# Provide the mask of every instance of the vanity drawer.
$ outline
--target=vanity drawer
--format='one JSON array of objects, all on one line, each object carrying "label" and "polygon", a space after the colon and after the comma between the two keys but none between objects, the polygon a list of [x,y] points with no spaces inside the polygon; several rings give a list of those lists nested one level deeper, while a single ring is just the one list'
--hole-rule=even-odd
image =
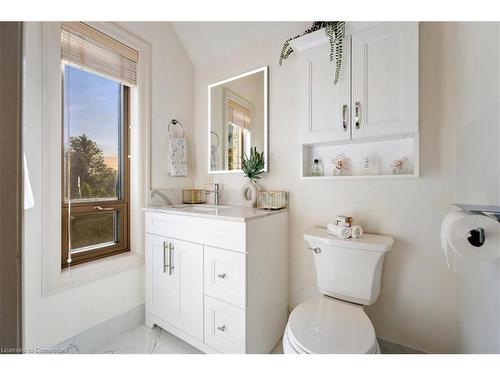
[{"label": "vanity drawer", "polygon": [[205,294],[219,299],[242,308],[246,307],[246,268],[245,261],[246,255],[241,253],[221,249],[208,246],[204,246],[204,292]]},{"label": "vanity drawer", "polygon": [[205,343],[210,346],[224,353],[245,353],[245,310],[239,308],[213,298],[209,296],[205,296],[205,319],[204,323],[205,329]]},{"label": "vanity drawer", "polygon": [[240,252],[245,252],[246,241],[245,230],[245,223],[214,219],[185,215],[160,212],[145,212],[145,225],[147,233],[178,239],[189,241],[191,242],[229,249]]}]

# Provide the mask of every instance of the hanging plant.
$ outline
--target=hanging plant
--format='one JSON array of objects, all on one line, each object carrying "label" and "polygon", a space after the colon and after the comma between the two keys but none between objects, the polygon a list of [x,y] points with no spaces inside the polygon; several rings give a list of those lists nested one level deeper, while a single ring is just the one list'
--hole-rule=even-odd
[{"label": "hanging plant", "polygon": [[313,32],[324,28],[326,35],[329,39],[330,45],[330,61],[336,63],[335,75],[333,83],[335,86],[339,80],[342,60],[343,44],[343,39],[345,35],[345,22],[341,21],[317,21],[312,24],[311,28],[305,30],[303,34],[287,39],[282,48],[280,56],[279,65],[282,65],[283,60],[287,59],[293,51],[293,49],[289,43],[290,41]]}]

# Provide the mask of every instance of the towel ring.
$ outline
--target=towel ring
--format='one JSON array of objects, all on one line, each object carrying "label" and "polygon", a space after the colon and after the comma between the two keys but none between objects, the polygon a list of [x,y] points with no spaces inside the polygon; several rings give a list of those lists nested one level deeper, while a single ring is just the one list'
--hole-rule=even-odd
[{"label": "towel ring", "polygon": [[168,132],[171,138],[172,136],[172,134],[170,129],[171,127],[171,125],[179,125],[182,129],[183,134],[182,137],[184,138],[186,133],[185,130],[185,129],[181,122],[175,119],[172,119],[168,126]]},{"label": "towel ring", "polygon": [[210,133],[215,135],[216,139],[217,139],[217,143],[216,147],[218,148],[220,144],[220,142],[219,137],[215,131],[211,130]]}]

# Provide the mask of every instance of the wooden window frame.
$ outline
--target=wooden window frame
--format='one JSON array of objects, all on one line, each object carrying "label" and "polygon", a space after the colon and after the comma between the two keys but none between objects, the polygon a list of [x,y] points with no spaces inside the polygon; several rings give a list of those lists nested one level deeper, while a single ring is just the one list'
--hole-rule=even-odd
[{"label": "wooden window frame", "polygon": [[[124,253],[130,251],[130,169],[129,146],[130,112],[130,87],[121,83],[122,91],[122,119],[121,128],[122,146],[120,152],[122,153],[121,158],[123,165],[118,166],[122,168],[121,179],[121,198],[117,199],[91,199],[83,201],[71,202],[71,211],[76,214],[87,213],[94,213],[104,211],[109,211],[118,212],[119,223],[118,224],[118,241],[112,245],[104,246],[89,250],[76,252],[71,254],[71,266],[78,265],[107,257]],[[61,269],[68,268],[68,205],[65,199],[65,190],[64,171],[65,165],[64,156],[65,152],[64,147],[64,130],[62,125],[61,128],[62,147],[61,152],[62,167],[61,174]],[[62,77],[64,88],[64,70],[63,68]],[[64,108],[64,95],[62,95],[63,108]]]}]

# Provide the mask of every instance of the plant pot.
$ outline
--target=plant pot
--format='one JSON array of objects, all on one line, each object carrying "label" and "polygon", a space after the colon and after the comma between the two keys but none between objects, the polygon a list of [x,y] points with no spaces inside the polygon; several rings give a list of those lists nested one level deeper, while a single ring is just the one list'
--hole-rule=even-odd
[{"label": "plant pot", "polygon": [[258,194],[260,188],[257,184],[250,180],[247,180],[246,184],[243,186],[242,191],[242,196],[245,208],[246,207],[255,207],[256,205]]}]

